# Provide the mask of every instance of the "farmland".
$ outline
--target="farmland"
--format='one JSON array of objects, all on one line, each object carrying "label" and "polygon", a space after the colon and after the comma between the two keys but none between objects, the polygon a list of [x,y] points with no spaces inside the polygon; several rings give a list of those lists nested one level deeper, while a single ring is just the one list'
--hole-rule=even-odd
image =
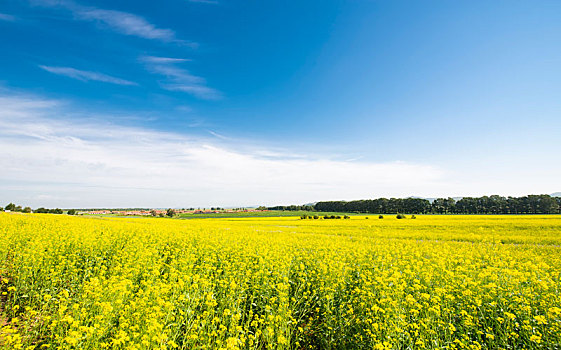
[{"label": "farmland", "polygon": [[0,348],[11,349],[417,349],[543,349],[560,348],[561,337],[561,215],[528,216],[417,216],[416,220],[357,216],[344,220],[301,220],[297,217],[214,218],[185,220],[96,217],[75,217],[39,214],[0,213],[0,282],[3,326],[0,332]]}]

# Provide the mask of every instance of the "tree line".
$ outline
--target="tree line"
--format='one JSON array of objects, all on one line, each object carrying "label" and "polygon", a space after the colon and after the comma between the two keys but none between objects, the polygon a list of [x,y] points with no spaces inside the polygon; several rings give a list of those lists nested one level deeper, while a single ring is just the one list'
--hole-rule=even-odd
[{"label": "tree line", "polygon": [[261,210],[265,209],[270,210],[291,211],[314,211],[314,205],[291,205],[289,206],[280,206],[268,207],[266,208],[262,206],[257,208],[257,209]]},{"label": "tree line", "polygon": [[505,197],[496,195],[477,197],[464,197],[458,200],[451,198],[436,198],[432,202],[426,199],[416,198],[384,198],[349,201],[325,201],[316,203],[313,207],[314,211],[325,212],[383,213],[394,214],[400,213],[421,214],[542,214],[552,214],[561,213],[561,197],[553,197],[549,195],[531,195],[520,197]]},{"label": "tree line", "polygon": [[[22,212],[25,213],[36,213],[59,214],[63,214],[64,212],[62,209],[58,208],[53,209],[49,209],[41,207],[34,210],[27,206],[22,208],[22,205],[17,205],[13,203],[10,203],[4,207],[0,207],[0,211]],[[67,211],[67,215],[76,215],[77,211],[75,209],[71,209]]]}]

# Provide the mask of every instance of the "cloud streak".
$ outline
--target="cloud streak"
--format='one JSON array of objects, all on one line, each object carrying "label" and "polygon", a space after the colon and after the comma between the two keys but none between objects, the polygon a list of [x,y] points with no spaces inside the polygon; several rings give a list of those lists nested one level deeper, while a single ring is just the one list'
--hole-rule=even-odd
[{"label": "cloud streak", "polygon": [[0,20],[12,22],[16,20],[16,17],[8,14],[0,13]]},{"label": "cloud streak", "polygon": [[179,67],[176,65],[190,60],[179,58],[160,57],[150,56],[144,56],[139,59],[145,63],[146,69],[150,72],[164,77],[164,80],[160,81],[160,85],[164,90],[184,92],[201,99],[214,100],[221,98],[221,93],[217,90],[207,86],[205,79],[192,74],[187,70]]},{"label": "cloud streak", "polygon": [[215,0],[188,0],[188,2],[196,3],[213,4],[218,4],[219,2]]},{"label": "cloud streak", "polygon": [[[0,95],[0,149],[0,163],[4,166],[0,177],[0,197],[35,206],[86,207],[105,206],[151,206],[155,207],[303,203],[315,200],[360,198],[394,194],[411,194],[414,188],[425,187],[433,188],[443,180],[441,171],[431,166],[398,162],[383,163],[339,161],[324,157],[288,157],[265,148],[245,147],[239,142],[198,137],[111,124],[100,117],[98,121],[81,121],[80,114],[61,102],[30,96]],[[56,118],[61,115],[66,115],[64,120]]]},{"label": "cloud streak", "polygon": [[106,25],[116,31],[122,34],[135,36],[147,39],[155,39],[168,42],[175,40],[175,32],[169,29],[162,29],[158,28],[141,17],[133,14],[119,11],[99,9],[95,8],[80,8],[74,11],[77,18],[92,21],[98,21]]},{"label": "cloud streak", "polygon": [[190,46],[197,46],[193,43],[178,39],[175,32],[170,29],[160,28],[138,15],[122,11],[110,10],[81,5],[72,1],[56,0],[35,0],[33,3],[46,7],[63,8],[70,11],[76,20],[95,22],[100,24],[116,32],[124,35],[135,36],[141,38],[166,42],[173,42],[183,44]]},{"label": "cloud streak", "polygon": [[64,76],[85,82],[90,81],[96,81],[120,85],[138,85],[137,83],[107,75],[102,73],[80,70],[74,68],[68,67],[59,67],[51,66],[39,65],[40,68],[48,72],[55,74]]}]

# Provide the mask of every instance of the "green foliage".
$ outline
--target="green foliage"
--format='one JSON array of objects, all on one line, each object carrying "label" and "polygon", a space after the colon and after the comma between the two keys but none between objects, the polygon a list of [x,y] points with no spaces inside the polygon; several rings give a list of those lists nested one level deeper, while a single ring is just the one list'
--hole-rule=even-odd
[{"label": "green foliage", "polygon": [[6,205],[5,210],[8,211],[16,211],[16,207],[17,208],[15,204],[13,203],[8,203],[10,204]]},{"label": "green foliage", "polygon": [[560,213],[561,207],[561,199],[552,197],[548,195],[530,195],[522,197],[504,197],[496,195],[477,197],[465,197],[457,201],[452,198],[435,198],[432,203],[428,199],[414,198],[384,198],[350,201],[329,201],[316,203],[314,209],[321,212],[374,213],[381,213],[396,214],[400,213],[419,214],[429,213],[438,214],[551,214]]},{"label": "green foliage", "polygon": [[63,210],[58,208],[54,209],[48,209],[41,207],[33,211],[35,213],[39,213],[56,214],[63,214]]}]

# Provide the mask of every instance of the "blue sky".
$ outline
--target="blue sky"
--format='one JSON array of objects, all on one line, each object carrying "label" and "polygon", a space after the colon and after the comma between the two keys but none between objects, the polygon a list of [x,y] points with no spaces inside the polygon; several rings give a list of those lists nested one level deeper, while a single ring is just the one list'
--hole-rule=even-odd
[{"label": "blue sky", "polygon": [[0,200],[40,206],[191,206],[305,203],[318,200],[408,196],[517,195],[560,191],[561,170],[558,152],[561,142],[561,3],[557,1],[315,1],[293,2],[170,0],[164,2],[134,1],[4,0],[0,6],[0,144],[4,172],[0,176]]}]

